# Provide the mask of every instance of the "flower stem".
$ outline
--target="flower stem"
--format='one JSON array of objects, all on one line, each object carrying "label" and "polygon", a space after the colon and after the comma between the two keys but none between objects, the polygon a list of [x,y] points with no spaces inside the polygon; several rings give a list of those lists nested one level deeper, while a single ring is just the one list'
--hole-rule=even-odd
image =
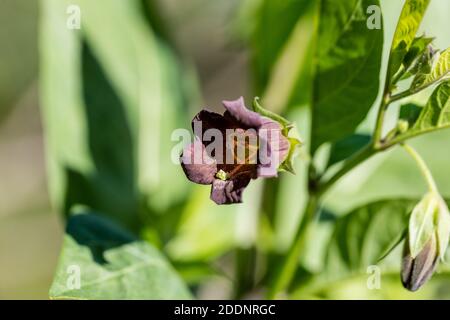
[{"label": "flower stem", "polygon": [[234,283],[233,294],[232,298],[236,300],[241,299],[254,287],[255,272],[256,264],[256,259],[257,253],[256,248],[253,246],[249,248],[237,248],[235,251],[235,276]]},{"label": "flower stem", "polygon": [[314,219],[318,203],[315,195],[310,195],[305,211],[304,215],[301,220],[293,242],[281,267],[276,274],[268,293],[268,299],[276,299],[280,293],[284,291],[290,284],[295,274],[300,254],[305,247],[305,242],[307,238],[307,230]]},{"label": "flower stem", "polygon": [[438,189],[430,170],[423,159],[414,148],[404,143],[401,143],[402,147],[407,151],[416,162],[422,174],[425,179],[429,189],[429,191],[433,192],[438,193]]}]

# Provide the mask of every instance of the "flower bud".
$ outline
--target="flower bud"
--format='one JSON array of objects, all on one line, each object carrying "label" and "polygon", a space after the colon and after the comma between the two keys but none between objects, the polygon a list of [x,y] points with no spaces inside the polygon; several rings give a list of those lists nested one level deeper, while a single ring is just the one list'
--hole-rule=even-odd
[{"label": "flower bud", "polygon": [[415,258],[412,257],[409,248],[408,240],[405,243],[402,264],[401,277],[402,283],[405,288],[411,291],[415,291],[417,290],[430,279],[436,268],[438,260],[438,254],[436,237],[433,235]]},{"label": "flower bud", "polygon": [[408,121],[401,119],[397,122],[397,129],[399,133],[404,133],[409,129],[409,125]]},{"label": "flower bud", "polygon": [[402,282],[405,288],[411,291],[416,291],[431,278],[437,266],[439,258],[443,259],[448,245],[450,232],[450,216],[448,208],[445,202],[439,194],[434,191],[429,191],[422,199],[413,210],[409,221],[408,232],[404,248],[401,275]]}]

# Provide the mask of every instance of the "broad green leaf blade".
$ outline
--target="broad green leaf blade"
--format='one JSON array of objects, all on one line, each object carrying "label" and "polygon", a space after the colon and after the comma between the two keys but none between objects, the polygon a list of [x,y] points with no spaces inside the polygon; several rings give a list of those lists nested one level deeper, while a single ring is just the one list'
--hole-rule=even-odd
[{"label": "broad green leaf blade", "polygon": [[[241,18],[244,30],[250,29],[249,39],[252,57],[252,64],[256,91],[260,94],[264,91],[269,82],[273,72],[274,67],[277,61],[294,31],[296,25],[311,4],[311,1],[303,0],[297,0],[275,1],[270,0],[248,1],[243,1],[243,13]],[[255,24],[250,27],[250,23]]]},{"label": "broad green leaf blade", "polygon": [[[47,157],[49,164],[50,187],[53,203],[59,211],[68,212],[72,205],[80,203],[110,215],[130,228],[139,229],[138,211],[143,207],[160,212],[183,199],[188,187],[179,167],[171,159],[172,142],[170,138],[174,129],[187,125],[185,118],[187,102],[183,85],[184,77],[176,57],[162,38],[156,38],[143,14],[140,1],[66,1],[44,0],[42,4],[41,71],[41,96],[47,143]],[[82,32],[66,28],[66,9],[69,4],[79,5],[82,13]]]},{"label": "broad green leaf blade", "polygon": [[450,82],[445,82],[436,88],[426,105],[423,109],[421,113],[412,130],[421,131],[427,130],[434,129],[434,130],[447,127],[450,125]]},{"label": "broad green leaf blade", "polygon": [[[399,276],[400,266],[401,247],[395,248],[402,240],[406,232],[409,217],[418,200],[399,199],[379,201],[360,207],[337,219],[333,232],[325,249],[326,258],[324,264],[325,268],[312,275],[306,282],[300,282],[294,291],[294,298],[303,298],[307,296],[318,294],[322,296],[330,293],[330,297],[337,297],[333,291],[353,282],[361,283],[366,291],[369,278],[377,275],[373,272],[378,270],[380,276],[383,276],[381,289],[380,293],[387,293],[385,286],[386,282],[385,276],[390,275],[395,277],[392,283],[401,288]],[[351,284],[347,290],[356,288]],[[442,225],[443,230],[449,225]],[[352,298],[358,295],[347,295]],[[402,287],[401,292],[407,292]],[[444,220],[444,224],[449,223]]]},{"label": "broad green leaf blade", "polygon": [[326,0],[321,3],[319,30],[315,61],[317,61],[316,74],[313,85],[312,114],[312,150],[315,151],[323,142],[336,142],[353,133],[357,126],[364,118],[378,95],[379,85],[379,74],[383,41],[383,29],[368,29],[366,10],[370,5],[379,5],[379,1],[373,0],[331,1]]},{"label": "broad green leaf blade", "polygon": [[425,106],[421,111],[417,119],[409,130],[399,135],[393,139],[392,143],[405,140],[425,133],[447,128],[450,128],[450,82],[444,82],[436,88]]},{"label": "broad green leaf blade", "polygon": [[416,75],[411,86],[413,90],[419,90],[419,88],[425,88],[431,85],[450,79],[450,48],[448,48],[442,52],[441,52],[439,56],[432,66],[431,72],[426,74],[420,73]]},{"label": "broad green leaf blade", "polygon": [[430,1],[431,0],[406,0],[401,13],[393,39],[389,61],[387,81],[391,82],[394,76],[400,68],[404,59],[408,52],[415,38],[421,22]]},{"label": "broad green leaf blade", "polygon": [[341,140],[333,144],[331,148],[330,155],[327,166],[329,167],[337,163],[346,159],[368,144],[371,140],[371,136],[362,134],[354,134]]},{"label": "broad green leaf blade", "polygon": [[[264,104],[276,112],[280,112],[290,109],[291,107],[309,105],[312,94],[312,84],[314,64],[310,63],[313,59],[314,48],[317,26],[319,2],[309,2],[309,6],[303,11],[302,15],[298,20],[293,29],[271,71],[269,81],[263,95]],[[278,16],[279,22],[284,21],[284,16]]]},{"label": "broad green leaf blade", "polygon": [[411,103],[407,103],[409,104],[402,105],[400,108],[399,119],[406,121],[411,128],[417,120],[423,108],[423,107],[416,105],[418,104]]},{"label": "broad green leaf blade", "polygon": [[50,290],[50,297],[54,299],[188,299],[192,297],[188,290],[174,270],[162,255],[153,247],[147,243],[137,240],[108,220],[93,213],[74,214],[68,221],[67,233],[64,239],[62,252],[53,283]]},{"label": "broad green leaf blade", "polygon": [[139,196],[136,186],[135,152],[137,148],[126,111],[129,107],[119,95],[89,45],[84,42],[80,32],[66,28],[66,9],[69,2],[47,0],[42,2],[44,16],[42,28],[41,51],[42,102],[47,144],[47,158],[50,164],[50,186],[55,207],[68,216],[71,207],[77,204],[83,204],[102,212],[106,212],[114,219],[121,222],[130,229],[136,230],[139,226],[138,216]]},{"label": "broad green leaf blade", "polygon": [[[321,255],[323,260],[322,267],[313,274],[306,283],[300,283],[295,291],[297,295],[313,294],[324,291],[359,276],[364,276],[366,285],[368,267],[376,266],[383,270],[390,270],[392,265],[400,267],[400,257],[396,257],[391,261],[389,253],[402,239],[407,229],[409,216],[417,201],[404,199],[376,201],[357,208],[345,215],[338,218],[332,226],[331,234],[323,249],[315,254]],[[380,261],[383,257],[387,258]]]},{"label": "broad green leaf blade", "polygon": [[416,202],[411,200],[387,200],[373,203],[361,207],[338,219],[332,236],[328,245],[325,264],[326,268],[325,272],[330,277],[337,276],[354,272],[365,272],[367,266],[377,264],[378,260],[397,243],[402,236],[407,227],[409,215]]},{"label": "broad green leaf blade", "polygon": [[65,11],[69,1],[46,0],[41,2],[40,55],[40,89],[41,109],[45,131],[47,160],[49,180],[49,186],[52,203],[59,211],[63,211],[66,206],[66,193],[72,183],[70,179],[68,169],[76,170],[79,176],[89,176],[94,170],[94,165],[89,153],[89,146],[87,142],[88,131],[84,111],[84,104],[82,99],[81,66],[81,43],[78,32],[65,28],[66,20]]},{"label": "broad green leaf blade", "polygon": [[188,72],[180,64],[164,39],[156,37],[141,11],[140,1],[95,1],[79,0],[84,14],[83,21],[87,40],[101,63],[118,94],[124,102],[135,149],[134,153],[137,183],[149,207],[156,211],[163,211],[175,202],[182,200],[188,186],[179,167],[171,159],[173,143],[170,139],[174,130],[188,126],[186,109],[189,103],[184,87]]}]

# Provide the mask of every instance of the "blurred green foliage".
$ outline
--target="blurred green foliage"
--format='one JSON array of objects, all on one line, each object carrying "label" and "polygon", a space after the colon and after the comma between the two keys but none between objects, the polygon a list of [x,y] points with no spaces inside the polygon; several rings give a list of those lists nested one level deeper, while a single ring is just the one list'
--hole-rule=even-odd
[{"label": "blurred green foliage", "polygon": [[[374,122],[372,105],[376,100],[381,75],[387,70],[386,59],[403,2],[382,0],[383,30],[366,29],[366,7],[379,1],[353,0],[340,2],[293,0],[284,1],[248,0],[236,3],[235,20],[229,18],[227,28],[234,24],[248,53],[252,93],[262,97],[262,104],[294,121],[306,146],[295,165],[297,176],[280,175],[278,180],[259,181],[248,187],[243,205],[218,207],[209,200],[207,188],[192,186],[185,180],[182,169],[171,162],[172,148],[171,134],[175,128],[188,128],[193,111],[200,108],[196,71],[189,58],[182,56],[176,36],[180,31],[161,10],[161,1],[152,0],[138,1],[41,0],[35,1],[8,1],[8,10],[0,10],[0,20],[10,27],[1,29],[0,38],[6,45],[10,36],[19,39],[0,52],[0,105],[0,117],[36,76],[36,59],[34,51],[22,49],[36,46],[37,38],[29,29],[37,25],[37,5],[40,9],[39,32],[40,59],[39,78],[42,119],[44,128],[50,193],[53,207],[67,218],[67,229],[58,267],[50,293],[52,298],[171,298],[202,297],[208,285],[222,292],[221,281],[235,290],[225,289],[221,297],[246,297],[265,288],[292,242],[306,203],[308,186],[308,148],[319,151],[312,157],[320,170],[337,170],[343,161],[366,144]],[[398,276],[401,251],[395,249],[379,264],[383,274],[381,290],[369,290],[367,266],[375,263],[398,242],[406,226],[405,220],[414,201],[423,194],[424,184],[414,165],[400,150],[394,149],[371,159],[343,178],[325,197],[314,232],[310,234],[290,289],[291,298],[382,298],[393,299],[448,298],[450,293],[443,289],[448,282],[448,271],[444,265],[440,273],[416,295],[402,289]],[[450,138],[450,133],[444,131],[417,138],[413,143],[429,163],[444,196],[450,195],[446,144]],[[450,5],[441,1],[431,1],[422,29],[434,37],[438,46],[445,48],[450,44],[444,15]],[[67,267],[75,263],[83,269],[82,290],[66,291]],[[68,4],[81,6],[81,30],[66,29]],[[409,99],[418,105],[425,105],[429,93]],[[387,115],[394,126],[399,106],[398,102]],[[23,16],[26,23],[15,25],[11,10]],[[195,10],[202,10],[202,2],[197,0]],[[423,110],[436,108],[436,103]]]},{"label": "blurred green foliage", "polygon": [[[157,250],[144,241],[140,241],[107,220],[91,212],[78,212],[69,219],[60,262],[50,294],[50,298],[57,299],[95,299],[101,297],[105,299],[187,299],[191,298],[189,291],[175,271]],[[75,278],[82,275],[81,280]]]},{"label": "blurred green foliage", "polygon": [[[37,68],[37,38],[34,32],[37,28],[38,20],[37,10],[38,6],[38,1],[16,0],[5,0],[1,2],[0,19],[2,26],[0,29],[0,41],[1,45],[0,56],[0,121],[13,106],[21,94],[31,83],[36,78]],[[20,19],[21,23],[17,23]]]}]

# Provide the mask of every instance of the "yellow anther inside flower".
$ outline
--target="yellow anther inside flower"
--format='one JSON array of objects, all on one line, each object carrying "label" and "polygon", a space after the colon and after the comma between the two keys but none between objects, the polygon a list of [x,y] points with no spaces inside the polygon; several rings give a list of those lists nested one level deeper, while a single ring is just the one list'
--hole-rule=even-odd
[{"label": "yellow anther inside flower", "polygon": [[219,170],[216,174],[216,178],[221,179],[219,180],[225,181],[229,179],[228,175],[225,171],[221,170]]}]

